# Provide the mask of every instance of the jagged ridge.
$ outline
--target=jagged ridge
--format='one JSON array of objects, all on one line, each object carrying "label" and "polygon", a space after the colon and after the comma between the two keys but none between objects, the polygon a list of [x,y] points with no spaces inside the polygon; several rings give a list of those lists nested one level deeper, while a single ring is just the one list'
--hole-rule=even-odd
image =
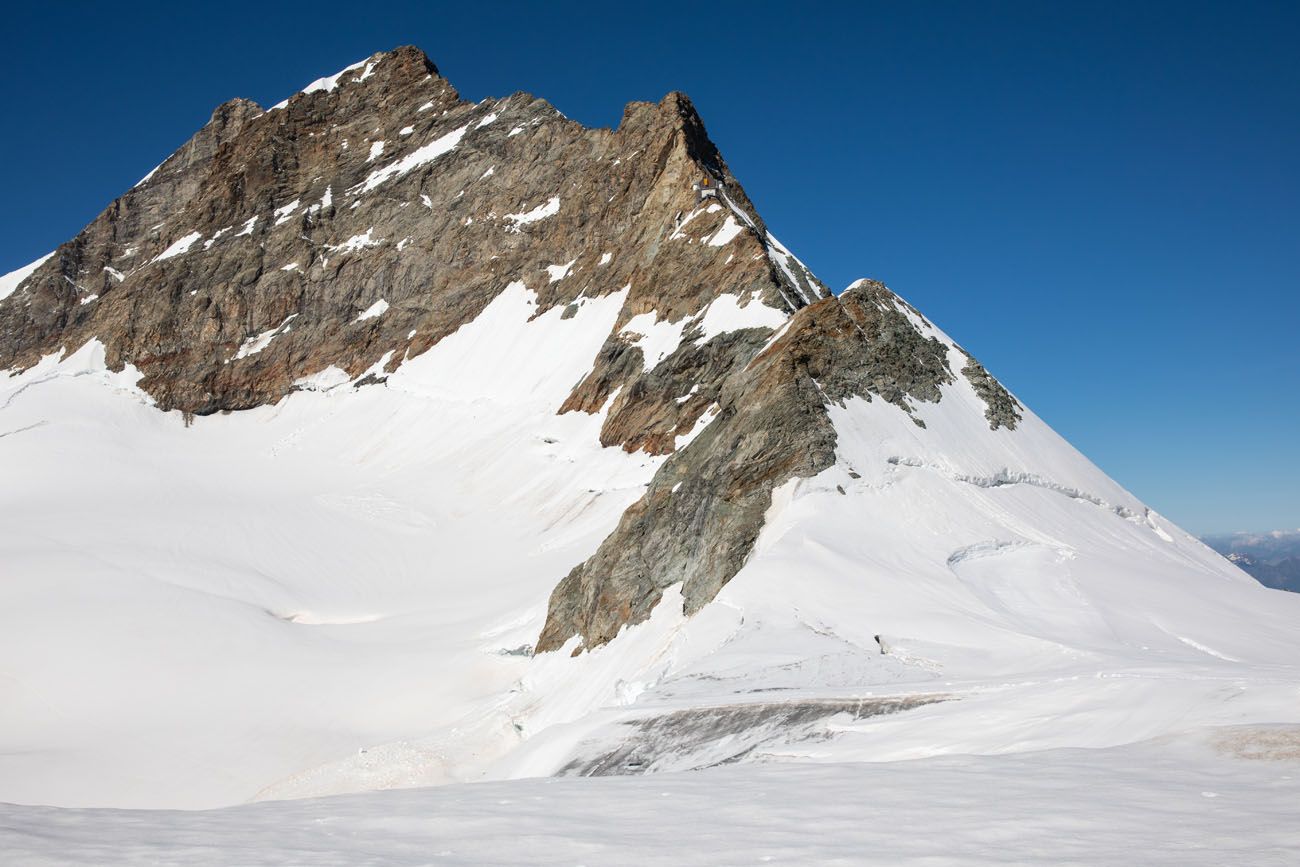
[{"label": "jagged ridge", "polygon": [[[302,378],[334,364],[354,378],[383,360],[388,371],[475,317],[511,281],[523,281],[539,295],[540,311],[630,287],[625,319],[652,310],[670,321],[698,313],[719,295],[728,293],[780,307],[805,303],[765,252],[766,231],[747,230],[737,238],[733,265],[702,245],[664,245],[673,217],[693,207],[692,182],[708,172],[724,183],[737,206],[753,212],[685,95],[670,94],[658,104],[631,103],[617,130],[585,129],[527,93],[475,104],[464,101],[418,49],[403,48],[376,56],[266,112],[244,99],[225,103],[196,136],[35,271],[0,308],[0,368],[28,368],[43,355],[98,337],[114,370],[130,363],[146,374],[140,385],[163,407],[203,414],[276,402]],[[718,229],[724,216],[710,213],[697,220],[699,230]],[[239,352],[268,331],[275,337],[256,352]],[[382,300],[384,314],[358,318]],[[569,264],[563,278],[545,269]]]},{"label": "jagged ridge", "polygon": [[921,334],[908,316],[920,316],[880,283],[863,279],[837,298],[827,298],[797,312],[780,334],[719,384],[719,416],[688,446],[675,454],[660,470],[643,498],[626,511],[619,525],[591,559],[572,570],[552,593],[546,625],[538,643],[538,651],[556,650],[574,635],[580,636],[583,648],[600,645],[614,638],[623,626],[645,620],[667,588],[681,582],[686,614],[697,612],[740,570],[753,547],[775,488],[794,477],[812,477],[835,463],[836,435],[826,409],[851,397],[879,397],[911,415],[915,401],[935,403],[942,399],[942,386],[955,381],[944,342]]}]

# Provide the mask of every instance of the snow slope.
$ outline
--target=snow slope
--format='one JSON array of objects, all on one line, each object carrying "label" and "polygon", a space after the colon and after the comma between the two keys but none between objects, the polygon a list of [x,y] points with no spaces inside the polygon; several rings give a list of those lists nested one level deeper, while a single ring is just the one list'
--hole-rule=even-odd
[{"label": "snow slope", "polygon": [[[131,372],[108,373],[95,341],[0,383],[0,801],[67,806],[199,808],[382,788],[533,776],[677,771],[741,761],[867,762],[1120,746],[1209,726],[1299,723],[1300,597],[1266,590],[1134,499],[1028,412],[1018,430],[988,430],[982,402],[960,375],[940,403],[917,406],[924,430],[892,404],[856,399],[833,409],[838,462],[820,475],[779,488],[753,556],[713,604],[688,621],[671,591],[649,620],[590,653],[528,655],[556,581],[596,549],[663,460],[598,446],[601,415],[554,414],[616,323],[624,294],[587,299],[567,321],[558,308],[537,317],[533,292],[513,283],[472,323],[390,374],[385,385],[354,389],[331,367],[276,406],[185,423],[148,405]],[[61,822],[54,814],[18,813],[27,821]]]},{"label": "snow slope", "polygon": [[531,323],[532,293],[513,285],[470,326],[403,366],[384,387],[303,392],[275,407],[183,424],[179,413],[160,414],[131,385],[135,376],[106,374],[96,343],[0,382],[0,691],[0,799],[39,803],[195,807],[244,801],[283,776],[378,742],[464,724],[465,714],[505,693],[527,662],[503,653],[535,637],[554,578],[589,554],[650,477],[659,460],[598,447],[599,418],[553,411],[588,366],[621,306],[622,294],[590,300],[568,321],[555,309]]},{"label": "snow slope", "polygon": [[1231,729],[1211,735],[1202,732],[1105,750],[1055,750],[999,757],[959,756],[890,763],[727,767],[699,773],[612,779],[510,781],[261,804],[198,812],[79,810],[0,806],[0,848],[23,867],[72,864],[117,865],[411,865],[590,864],[686,865],[821,864],[852,865],[1196,865],[1249,864],[1253,867],[1290,867],[1300,854],[1293,818],[1300,783],[1300,729]]},{"label": "snow slope", "polygon": [[[925,429],[889,403],[856,399],[831,411],[838,437],[837,464],[813,479],[792,481],[778,491],[752,558],[712,604],[689,622],[666,614],[642,628],[634,640],[654,646],[638,669],[626,665],[626,649],[601,648],[588,656],[621,657],[619,672],[608,674],[605,706],[532,737],[492,770],[499,777],[558,773],[621,752],[633,762],[616,773],[685,769],[732,761],[884,761],[954,753],[998,753],[1069,747],[1111,747],[1196,726],[1300,722],[1300,597],[1266,589],[1115,484],[1029,411],[1015,431],[988,429],[982,401],[962,376],[937,403],[916,406]],[[764,713],[750,710],[748,720],[699,713],[695,727],[681,715],[693,708],[904,695],[933,696],[945,699],[905,712],[773,731]],[[954,371],[966,362],[947,336],[919,317],[916,325],[948,344]],[[553,690],[542,670],[535,674],[540,692]],[[703,744],[696,729],[719,731]]]}]

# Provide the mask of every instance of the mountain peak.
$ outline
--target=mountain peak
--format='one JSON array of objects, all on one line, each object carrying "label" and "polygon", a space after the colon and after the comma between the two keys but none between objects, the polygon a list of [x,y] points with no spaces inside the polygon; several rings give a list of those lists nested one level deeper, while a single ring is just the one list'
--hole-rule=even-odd
[{"label": "mountain peak", "polygon": [[354,105],[359,101],[382,102],[384,97],[376,95],[394,90],[401,91],[429,79],[441,81],[445,89],[452,90],[431,59],[418,47],[406,45],[388,51],[378,52],[365,59],[352,64],[331,75],[313,81],[296,94],[274,106],[272,110],[284,109],[294,100],[309,98],[314,94],[331,94],[337,99],[335,92],[341,88],[350,94],[357,89],[370,92],[365,96],[343,101],[342,105]]},{"label": "mountain peak", "polygon": [[[670,324],[698,316],[722,295],[790,312],[827,293],[810,272],[774,240],[709,138],[690,100],[674,91],[655,104],[632,103],[617,131],[592,130],[570,122],[542,100],[522,94],[473,104],[463,101],[423,52],[408,46],[376,54],[316,82],[264,114],[246,99],[226,102],[191,140],[23,282],[17,300],[0,307],[0,365],[26,367],[61,346],[100,338],[112,366],[134,365],[146,374],[142,384],[163,406],[203,414],[276,401],[293,389],[295,381],[332,365],[358,376],[382,359],[417,356],[475,316],[512,280],[537,292],[540,312],[628,289],[620,327],[645,314]],[[634,370],[608,371],[598,363],[592,379],[617,388]],[[361,329],[355,317],[383,299],[388,313]],[[246,342],[265,332],[278,336],[259,353],[241,353]],[[717,187],[706,201],[693,187],[706,179]],[[567,262],[563,277],[546,276]],[[431,262],[458,263],[430,271]],[[293,315],[293,328],[277,331]]]},{"label": "mountain peak", "polygon": [[271,404],[330,375],[358,386],[379,384],[515,292],[528,294],[533,316],[586,320],[582,311],[610,300],[616,312],[586,370],[552,412],[597,416],[600,445],[666,459],[664,470],[601,548],[557,587],[539,648],[554,649],[576,634],[591,648],[645,617],[667,587],[680,580],[687,612],[699,611],[737,572],[749,556],[775,489],[793,479],[814,477],[833,464],[837,445],[830,410],[855,399],[881,399],[918,427],[952,385],[967,381],[993,429],[1015,427],[1017,403],[979,366],[881,283],[861,279],[837,299],[769,231],[713,143],[688,96],[674,90],[657,103],[630,103],[617,130],[589,129],[569,121],[543,100],[522,93],[472,104],[461,99],[419,49],[404,47],[378,54],[320,80],[265,114],[245,99],[226,102],[185,146],[23,282],[0,309],[0,366],[28,367],[60,347],[100,341],[110,366],[141,371],[139,386],[163,408],[201,415]]},{"label": "mountain peak", "polygon": [[276,108],[229,101],[180,149],[51,255],[0,280],[0,497],[5,498],[0,617],[6,707],[0,726],[0,801],[176,808],[488,777],[679,770],[790,757],[836,761],[1113,743],[1227,722],[1276,722],[1293,713],[1299,596],[1280,598],[1146,507],[1057,436],[958,344],[880,281],[859,280],[836,298],[769,230],[683,95],[629,105],[618,129],[586,129],[528,93],[466,102],[417,49],[397,48],[315,82]]}]

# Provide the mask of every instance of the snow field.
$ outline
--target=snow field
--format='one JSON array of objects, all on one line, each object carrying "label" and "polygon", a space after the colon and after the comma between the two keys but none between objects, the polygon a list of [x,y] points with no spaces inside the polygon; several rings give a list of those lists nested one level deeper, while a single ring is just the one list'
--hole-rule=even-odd
[{"label": "snow field", "polygon": [[[960,375],[939,403],[914,407],[927,428],[878,398],[832,407],[838,462],[818,476],[779,487],[750,561],[711,605],[689,620],[673,587],[648,620],[595,651],[528,656],[556,581],[596,549],[663,460],[597,445],[602,415],[554,414],[618,320],[627,293],[588,299],[569,321],[556,308],[537,318],[534,292],[514,282],[473,321],[375,386],[354,390],[336,367],[303,378],[305,390],[272,407],[184,423],[149,406],[132,371],[108,373],[96,342],[0,382],[0,570],[0,671],[6,695],[0,722],[0,800],[73,806],[204,808],[272,798],[551,775],[622,749],[662,773],[723,761],[878,764],[941,757],[1015,756],[1041,750],[1111,749],[1193,728],[1297,723],[1298,597],[1266,590],[1135,500],[1027,411],[1018,430],[988,430],[983,403]],[[787,732],[742,726],[694,746],[644,738],[646,720],[743,704],[892,698],[936,695],[944,700],[886,716],[824,718]],[[699,319],[704,333],[777,323],[770,308],[720,297]],[[687,323],[653,323],[670,328],[679,342]]]},{"label": "snow field", "polygon": [[[0,807],[0,844],[14,861],[30,867],[76,864],[117,865],[318,865],[539,864],[750,865],[754,864],[879,865],[1133,864],[1182,866],[1234,864],[1288,867],[1300,856],[1292,806],[1300,795],[1300,760],[1284,758],[1245,760],[1224,755],[1223,739],[1194,731],[1174,738],[1103,750],[1062,749],[1011,756],[960,756],[881,764],[747,766],[641,777],[521,780],[260,804],[200,812],[68,810],[34,807]],[[1297,744],[1295,729],[1263,733]],[[1260,730],[1231,730],[1227,738],[1251,738]]]}]

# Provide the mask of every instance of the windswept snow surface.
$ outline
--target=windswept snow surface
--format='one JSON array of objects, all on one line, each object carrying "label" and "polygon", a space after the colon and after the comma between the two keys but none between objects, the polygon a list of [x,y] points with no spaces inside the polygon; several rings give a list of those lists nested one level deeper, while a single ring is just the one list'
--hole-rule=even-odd
[{"label": "windswept snow surface", "polygon": [[[894,763],[726,767],[703,772],[620,778],[523,780],[262,804],[202,812],[79,810],[0,806],[0,846],[12,862],[30,867],[76,864],[276,867],[378,865],[631,864],[712,867],[771,863],[807,865],[1127,865],[1292,867],[1300,856],[1293,811],[1300,792],[1300,731],[1275,728],[1231,729],[1215,734],[1202,732],[1106,750],[1054,750],[1010,756],[956,756]],[[1234,757],[1234,745],[1260,743],[1254,758]]]},{"label": "windswept snow surface", "polygon": [[[616,323],[627,293],[588,299],[568,321],[557,307],[538,317],[534,292],[514,282],[472,323],[360,390],[336,367],[317,372],[280,405],[185,423],[148,405],[131,372],[108,374],[96,343],[0,382],[0,801],[67,806],[190,808],[486,779],[516,782],[297,805],[270,804],[189,819],[140,814],[117,838],[139,861],[160,850],[220,861],[220,840],[302,827],[243,860],[327,863],[392,817],[377,845],[397,863],[448,849],[461,864],[552,857],[528,829],[511,842],[505,829],[559,823],[563,840],[610,821],[638,860],[706,864],[797,857],[782,845],[849,862],[887,837],[904,857],[943,862],[931,832],[953,824],[955,862],[990,862],[1023,843],[1023,861],[1115,861],[1159,815],[1170,840],[1138,852],[1143,863],[1262,863],[1296,846],[1261,815],[1294,799],[1291,765],[1251,765],[1218,753],[1185,767],[1145,742],[1193,731],[1213,740],[1237,726],[1300,725],[1300,596],[1265,589],[1116,485],[1027,410],[1018,430],[988,430],[983,403],[963,376],[914,415],[876,398],[832,407],[838,462],[819,475],[780,486],[749,561],[713,602],[689,620],[673,587],[646,621],[593,651],[529,656],[555,583],[597,548],[664,459],[598,446],[602,415],[554,414]],[[14,810],[3,820],[44,830],[10,837],[38,857],[49,834],[89,847],[113,815]],[[779,325],[779,310],[718,298],[688,333]],[[697,848],[658,849],[654,833],[706,813],[719,830]],[[688,323],[646,321],[640,335],[663,329],[647,359],[681,343]],[[517,778],[588,773],[667,776],[625,781],[520,782]],[[599,861],[606,849],[549,838],[564,859]],[[727,768],[687,777],[673,772],[741,762],[795,762],[799,767]],[[886,700],[908,704],[888,714],[826,712]],[[954,371],[967,360],[937,328],[909,313],[922,331],[947,342]],[[322,837],[320,818],[349,839]],[[809,844],[814,817],[830,823]]]},{"label": "windswept snow surface", "polygon": [[534,294],[516,283],[467,326],[397,370],[382,387],[301,392],[273,407],[202,419],[187,429],[178,413],[158,413],[121,375],[102,372],[102,356],[50,359],[14,378],[0,378],[0,653],[0,800],[70,805],[201,807],[241,802],[284,778],[376,744],[465,726],[471,741],[428,778],[455,780],[471,751],[487,757],[519,740],[509,721],[492,714],[528,666],[528,658],[503,654],[537,635],[555,579],[591,553],[639,494],[661,460],[598,446],[599,416],[554,413],[574,383],[586,373],[621,308],[623,293],[590,300],[568,321],[557,308],[531,322]]}]

